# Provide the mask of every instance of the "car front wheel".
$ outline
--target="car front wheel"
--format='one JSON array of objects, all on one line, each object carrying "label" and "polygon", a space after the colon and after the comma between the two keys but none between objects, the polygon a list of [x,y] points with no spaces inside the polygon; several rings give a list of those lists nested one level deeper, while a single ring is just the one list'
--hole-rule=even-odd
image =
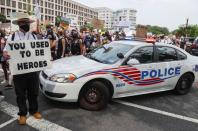
[{"label": "car front wheel", "polygon": [[91,83],[90,83],[85,86],[80,93],[79,100],[80,107],[81,107],[88,110],[95,111],[103,109],[107,106],[109,99],[109,91],[105,84],[101,83],[103,82],[96,81]]},{"label": "car front wheel", "polygon": [[174,90],[176,94],[183,95],[187,94],[190,90],[192,86],[193,82],[193,76],[190,74],[185,74],[182,76],[181,77],[178,82]]}]

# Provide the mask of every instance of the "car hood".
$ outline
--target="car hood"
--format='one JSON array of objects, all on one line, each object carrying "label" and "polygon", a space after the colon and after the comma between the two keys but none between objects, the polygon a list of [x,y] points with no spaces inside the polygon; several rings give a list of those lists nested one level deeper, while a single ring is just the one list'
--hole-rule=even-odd
[{"label": "car hood", "polygon": [[105,64],[100,63],[85,57],[81,55],[82,56],[76,56],[68,57],[57,60],[52,63],[52,68],[44,70],[45,74],[49,77],[53,75],[58,74],[71,73],[79,77],[85,74],[95,71],[100,70],[106,68],[112,67],[112,66]]}]

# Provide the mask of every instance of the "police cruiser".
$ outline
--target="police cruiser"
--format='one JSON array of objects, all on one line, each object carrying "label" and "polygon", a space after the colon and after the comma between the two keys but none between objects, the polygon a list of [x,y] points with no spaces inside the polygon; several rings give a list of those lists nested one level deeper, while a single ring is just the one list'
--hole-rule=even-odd
[{"label": "police cruiser", "polygon": [[187,94],[192,86],[193,82],[197,81],[198,77],[198,58],[189,54],[183,50],[175,46],[162,43],[151,44],[149,43],[137,41],[116,41],[96,49],[84,56],[74,56],[54,61],[52,68],[45,70],[40,73],[40,88],[43,94],[47,97],[54,100],[66,102],[78,102],[82,108],[90,110],[99,110],[105,108],[111,98],[118,98],[164,91],[172,90],[176,93],[182,95]]}]

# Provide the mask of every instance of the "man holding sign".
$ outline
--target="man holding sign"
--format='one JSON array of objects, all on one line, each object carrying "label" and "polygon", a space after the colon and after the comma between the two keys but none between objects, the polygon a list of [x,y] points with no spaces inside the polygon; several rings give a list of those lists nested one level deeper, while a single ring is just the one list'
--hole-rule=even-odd
[{"label": "man holding sign", "polygon": [[[38,111],[38,103],[37,99],[38,95],[39,85],[38,71],[42,70],[49,67],[50,65],[50,46],[48,40],[37,40],[36,36],[29,32],[30,28],[30,24],[34,22],[34,21],[29,18],[28,14],[22,13],[17,14],[17,19],[13,21],[13,24],[15,24],[19,26],[19,31],[16,32],[9,37],[4,52],[4,56],[10,58],[9,61],[11,74],[13,75],[13,80],[15,88],[15,90],[17,98],[17,102],[19,109],[19,124],[23,125],[26,124],[27,117],[26,117],[28,110],[31,116],[32,115],[37,119],[41,119],[41,115]],[[29,105],[29,109],[28,109],[26,104],[26,100],[28,100]]]}]

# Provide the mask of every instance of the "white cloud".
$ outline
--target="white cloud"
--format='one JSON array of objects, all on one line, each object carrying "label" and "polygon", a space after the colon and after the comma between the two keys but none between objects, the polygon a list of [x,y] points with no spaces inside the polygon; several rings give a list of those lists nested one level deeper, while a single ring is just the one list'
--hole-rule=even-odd
[{"label": "white cloud", "polygon": [[94,8],[95,7],[108,7],[115,10],[115,9],[126,8],[133,8],[137,10],[138,11],[137,16],[137,23],[140,24],[147,24],[163,26],[167,27],[171,30],[172,30],[176,28],[180,25],[185,23],[186,19],[189,18],[189,24],[198,24],[198,14],[197,16],[198,10],[198,1],[196,0],[75,0],[75,1],[83,3]]}]

